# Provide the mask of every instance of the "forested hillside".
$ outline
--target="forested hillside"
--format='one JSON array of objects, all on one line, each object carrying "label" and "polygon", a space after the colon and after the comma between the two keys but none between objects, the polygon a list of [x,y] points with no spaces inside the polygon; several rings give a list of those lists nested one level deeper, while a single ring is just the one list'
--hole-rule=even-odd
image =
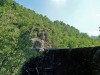
[{"label": "forested hillside", "polygon": [[[98,39],[93,38],[89,37],[86,33],[82,33],[77,29],[74,27],[57,20],[53,22],[48,18],[47,17],[37,13],[36,12],[26,8],[11,0],[0,0],[0,75],[20,75],[17,73],[20,73],[20,68],[21,68],[23,63],[27,60],[32,57],[35,57],[39,54],[34,50],[32,49],[34,44],[31,40],[33,38],[40,38],[44,39],[48,44],[50,48],[73,48],[78,47],[99,46],[100,44],[100,37],[97,37]],[[43,37],[43,35],[45,35],[45,40]],[[43,33],[45,34],[42,34]]]}]

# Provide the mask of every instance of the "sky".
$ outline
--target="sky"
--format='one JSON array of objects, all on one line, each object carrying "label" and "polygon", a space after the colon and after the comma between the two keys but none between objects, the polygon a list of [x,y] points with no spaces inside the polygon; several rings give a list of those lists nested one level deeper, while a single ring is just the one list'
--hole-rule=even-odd
[{"label": "sky", "polygon": [[100,35],[99,26],[100,28],[100,0],[13,0],[15,1],[21,5],[23,5],[25,7],[35,11],[38,13],[48,17],[49,19],[53,21],[55,20],[59,20],[64,22],[65,23],[71,25],[69,26],[74,26],[76,28],[81,32],[88,33],[91,37],[91,35],[94,36]]}]

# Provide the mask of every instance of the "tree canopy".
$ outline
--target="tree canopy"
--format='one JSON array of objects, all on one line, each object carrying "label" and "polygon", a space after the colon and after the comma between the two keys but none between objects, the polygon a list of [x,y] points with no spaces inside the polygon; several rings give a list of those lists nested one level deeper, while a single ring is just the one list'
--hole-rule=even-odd
[{"label": "tree canopy", "polygon": [[[45,35],[46,39],[45,42],[49,44],[50,46],[50,48],[70,48],[83,47],[87,47],[92,46],[92,47],[100,45],[100,36],[96,38],[90,37],[85,33],[81,33],[79,30],[74,27],[57,20],[53,22],[47,17],[37,13],[34,11],[26,8],[11,0],[0,0],[0,75],[19,75],[22,64],[30,58],[32,57],[36,57],[38,54],[34,49],[33,47],[34,43],[32,43],[31,39],[35,37],[36,38],[40,38],[40,40],[42,36]],[[44,33],[43,35],[42,33],[43,31]]]}]

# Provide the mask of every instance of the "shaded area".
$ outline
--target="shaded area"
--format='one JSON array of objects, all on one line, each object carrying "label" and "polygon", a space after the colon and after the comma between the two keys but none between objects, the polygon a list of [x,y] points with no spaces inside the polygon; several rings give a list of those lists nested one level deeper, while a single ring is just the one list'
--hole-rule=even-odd
[{"label": "shaded area", "polygon": [[22,74],[20,75],[100,75],[100,58],[99,60],[100,54],[100,47],[89,47],[87,48],[83,48],[67,49],[53,49],[44,51],[44,54],[41,56],[36,58],[32,58],[27,62],[26,62],[22,68]]}]

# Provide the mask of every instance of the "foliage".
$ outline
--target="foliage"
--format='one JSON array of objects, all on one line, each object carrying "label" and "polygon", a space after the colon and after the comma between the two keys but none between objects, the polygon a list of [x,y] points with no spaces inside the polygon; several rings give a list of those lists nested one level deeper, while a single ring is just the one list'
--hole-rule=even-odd
[{"label": "foliage", "polygon": [[[47,17],[40,14],[37,14],[36,12],[29,9],[24,8],[26,7],[21,6],[15,2],[11,0],[0,0],[0,75],[19,75],[20,69],[25,61],[32,57],[35,57],[39,54],[34,50],[33,49],[33,44],[31,40],[32,38],[37,37],[37,38],[41,37],[41,32],[44,31],[45,33],[46,40],[45,41],[49,43],[51,49],[52,48],[72,48],[81,47],[96,46],[100,45],[100,37],[97,38],[99,39],[95,39],[91,37],[90,37],[85,33],[80,33],[79,30],[74,27],[57,20],[53,22],[48,19]],[[35,34],[36,31],[36,36],[34,36]]]}]

